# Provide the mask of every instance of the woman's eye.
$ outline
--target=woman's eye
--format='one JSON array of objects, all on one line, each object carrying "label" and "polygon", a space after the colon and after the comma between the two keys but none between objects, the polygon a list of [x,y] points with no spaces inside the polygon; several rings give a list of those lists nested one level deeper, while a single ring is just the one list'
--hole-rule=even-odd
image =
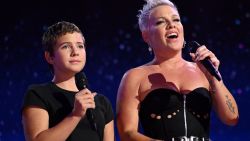
[{"label": "woman's eye", "polygon": [[175,22],[180,22],[180,19],[174,19]]},{"label": "woman's eye", "polygon": [[157,25],[163,24],[165,22],[163,21],[157,21],[156,24]]}]

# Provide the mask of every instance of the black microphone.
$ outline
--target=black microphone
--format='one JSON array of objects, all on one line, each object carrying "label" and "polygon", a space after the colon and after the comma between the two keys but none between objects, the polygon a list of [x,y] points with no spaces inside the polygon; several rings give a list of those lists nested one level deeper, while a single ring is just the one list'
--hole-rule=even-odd
[{"label": "black microphone", "polygon": [[[75,77],[76,87],[77,85],[78,90],[81,90],[89,87],[88,84],[86,76],[83,72],[80,72],[76,74]],[[89,120],[92,127],[92,129],[93,129],[98,132],[97,129],[97,125],[95,121],[94,113],[94,109],[90,108],[86,110],[86,112],[88,120]]]},{"label": "black microphone", "polygon": [[[212,76],[216,77],[216,78],[219,82],[221,79],[221,77],[219,73],[209,59],[209,57],[204,58],[206,59],[200,61],[201,63],[208,71]],[[191,53],[195,53],[196,51],[201,45],[195,41],[189,41],[191,42],[187,42],[186,45],[189,49],[189,50]]]}]

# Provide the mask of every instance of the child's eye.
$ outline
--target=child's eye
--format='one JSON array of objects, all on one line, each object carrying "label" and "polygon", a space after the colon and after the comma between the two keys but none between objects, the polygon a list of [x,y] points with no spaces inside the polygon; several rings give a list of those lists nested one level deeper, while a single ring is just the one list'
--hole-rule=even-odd
[{"label": "child's eye", "polygon": [[71,47],[68,45],[63,45],[62,48],[65,49]]},{"label": "child's eye", "polygon": [[71,48],[71,46],[66,44],[62,46],[62,49],[66,49]]},{"label": "child's eye", "polygon": [[85,48],[85,46],[83,45],[78,45],[78,48]]}]

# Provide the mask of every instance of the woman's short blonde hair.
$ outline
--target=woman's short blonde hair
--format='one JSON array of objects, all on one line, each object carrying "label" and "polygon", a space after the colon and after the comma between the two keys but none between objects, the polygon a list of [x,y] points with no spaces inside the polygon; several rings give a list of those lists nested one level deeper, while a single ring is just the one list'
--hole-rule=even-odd
[{"label": "woman's short blonde hair", "polygon": [[158,6],[163,5],[168,5],[176,9],[177,11],[177,8],[174,3],[168,0],[144,0],[147,2],[143,5],[143,9],[141,10],[139,10],[139,14],[137,15],[138,17],[138,22],[140,30],[143,31],[146,29],[149,16],[152,9]]}]

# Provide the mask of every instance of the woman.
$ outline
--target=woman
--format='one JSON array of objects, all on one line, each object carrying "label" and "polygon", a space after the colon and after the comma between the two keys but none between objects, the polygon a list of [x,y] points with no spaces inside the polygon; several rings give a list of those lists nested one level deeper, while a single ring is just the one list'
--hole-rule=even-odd
[{"label": "woman", "polygon": [[[34,85],[30,86],[25,97],[22,112],[23,125],[26,139],[28,141],[77,141],[81,140],[102,141],[113,141],[114,139],[113,114],[111,104],[105,96],[91,92],[89,89],[82,86],[77,87],[75,76],[83,69],[86,61],[85,40],[79,28],[72,23],[62,21],[50,26],[43,36],[43,43],[45,51],[45,57],[51,68],[54,75],[52,81],[44,84]],[[87,110],[91,108],[91,113]],[[90,118],[94,115],[94,119]],[[85,85],[87,84],[83,83],[81,84]]]},{"label": "woman", "polygon": [[[219,61],[213,53],[207,49],[204,45],[198,48],[195,53],[189,53],[195,62],[189,62],[183,59],[182,54],[182,49],[184,45],[184,33],[183,28],[177,8],[173,3],[167,0],[148,0],[139,14],[139,24],[143,39],[147,43],[154,53],[154,57],[152,61],[146,64],[130,70],[123,76],[118,92],[117,101],[117,121],[119,134],[122,141],[134,141],[165,140],[169,141],[184,140],[209,140],[209,129],[211,107],[213,106],[222,122],[229,125],[235,125],[238,120],[238,112],[237,105],[233,97],[224,84],[208,73],[200,63],[207,56],[218,71]],[[144,131],[144,134],[138,132],[138,128],[139,120]]]}]

